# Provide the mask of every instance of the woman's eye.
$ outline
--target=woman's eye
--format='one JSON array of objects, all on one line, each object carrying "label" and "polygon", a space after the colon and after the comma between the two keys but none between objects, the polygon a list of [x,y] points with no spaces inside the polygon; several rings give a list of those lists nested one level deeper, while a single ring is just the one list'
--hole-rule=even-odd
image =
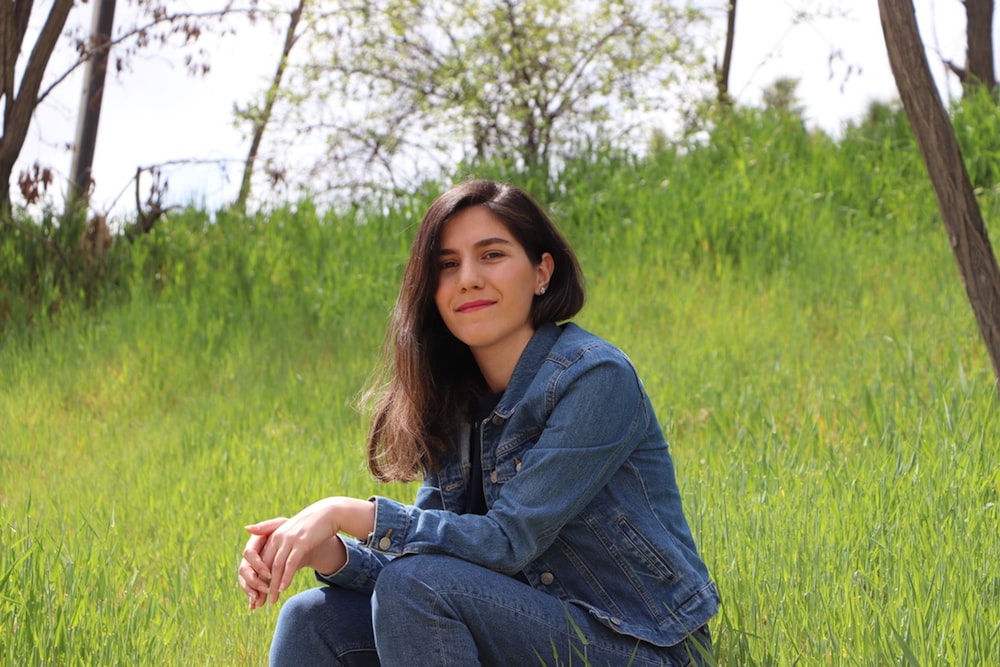
[{"label": "woman's eye", "polygon": [[453,260],[444,260],[439,263],[439,270],[443,271],[449,269],[456,267],[459,264]]},{"label": "woman's eye", "polygon": [[484,254],[484,259],[490,260],[493,259],[498,259],[504,256],[503,252],[497,251],[489,251]]}]

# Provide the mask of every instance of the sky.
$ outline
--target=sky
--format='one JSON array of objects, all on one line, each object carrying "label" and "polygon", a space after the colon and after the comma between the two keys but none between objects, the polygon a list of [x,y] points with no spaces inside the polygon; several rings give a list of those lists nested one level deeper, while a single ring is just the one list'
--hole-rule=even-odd
[{"label": "sky", "polygon": [[[280,37],[267,27],[241,28],[237,35],[201,44],[210,50],[212,70],[204,77],[190,77],[181,64],[152,49],[133,62],[132,71],[119,78],[108,73],[93,172],[96,183],[91,202],[96,211],[124,216],[135,210],[134,178],[137,168],[167,163],[162,171],[169,182],[167,202],[218,208],[235,197],[249,140],[234,122],[234,105],[244,105],[260,96],[272,74],[280,48]],[[758,104],[762,91],[780,76],[800,79],[798,91],[807,123],[837,136],[847,122],[858,119],[872,101],[891,101],[898,97],[887,58],[876,0],[739,0],[730,88],[739,103]],[[38,161],[64,179],[70,170],[71,156],[66,146],[73,141],[83,76],[74,76],[64,82],[36,116],[14,175]],[[960,94],[958,83],[946,74],[941,58],[964,63],[965,19],[961,0],[914,0],[918,23],[941,94],[946,101]],[[829,19],[815,19],[816,7],[838,7]],[[707,0],[704,5],[722,7],[725,0]],[[795,20],[802,13],[815,17],[805,21]],[[142,181],[142,196],[148,191],[148,180]],[[724,25],[724,15],[718,10],[720,25]],[[62,183],[56,201],[62,201]]]}]

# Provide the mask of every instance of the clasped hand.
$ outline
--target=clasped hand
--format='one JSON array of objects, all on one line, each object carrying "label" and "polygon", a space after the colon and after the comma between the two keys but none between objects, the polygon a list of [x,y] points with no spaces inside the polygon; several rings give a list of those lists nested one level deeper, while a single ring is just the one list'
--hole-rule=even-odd
[{"label": "clasped hand", "polygon": [[269,602],[273,604],[288,587],[297,571],[306,566],[322,572],[332,572],[340,568],[346,560],[346,550],[337,535],[341,528],[338,518],[338,498],[326,498],[310,505],[289,519],[280,517],[247,526],[246,530],[251,534],[245,546],[241,563],[238,569],[240,586],[249,597],[249,609],[254,610]]}]

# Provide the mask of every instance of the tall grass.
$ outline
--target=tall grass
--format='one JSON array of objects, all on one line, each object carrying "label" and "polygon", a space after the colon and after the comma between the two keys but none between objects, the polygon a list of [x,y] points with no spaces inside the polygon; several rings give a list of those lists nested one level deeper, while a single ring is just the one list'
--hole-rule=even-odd
[{"label": "tall grass", "polygon": [[[550,210],[579,251],[590,289],[579,323],[623,346],[636,363],[668,433],[693,529],[724,600],[713,629],[720,665],[1000,664],[1000,578],[997,574],[1000,425],[991,371],[916,152],[898,114],[886,109],[883,117],[849,130],[842,141],[807,132],[793,117],[740,111],[704,144],[664,149],[646,159],[596,152],[569,165],[557,184],[523,178]],[[379,493],[409,498],[413,487],[379,488],[362,470],[365,422],[353,403],[374,362],[414,227],[433,191],[376,211],[322,214],[304,202],[246,218],[187,210],[135,245],[115,248],[126,296],[98,312],[66,314],[58,324],[9,333],[0,361],[0,664],[262,664],[277,610],[248,613],[234,580],[246,522],[294,511],[322,495]],[[996,192],[980,183],[983,206],[995,230]],[[313,585],[303,572],[295,589]]]}]

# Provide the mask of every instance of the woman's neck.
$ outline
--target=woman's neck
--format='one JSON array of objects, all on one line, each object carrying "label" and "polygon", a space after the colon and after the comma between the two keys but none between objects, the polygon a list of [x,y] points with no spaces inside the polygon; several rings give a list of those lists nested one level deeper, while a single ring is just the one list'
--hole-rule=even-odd
[{"label": "woman's neck", "polygon": [[491,392],[503,392],[507,387],[522,353],[533,335],[531,330],[526,336],[511,340],[506,340],[502,346],[494,346],[487,348],[472,348],[471,352]]}]

